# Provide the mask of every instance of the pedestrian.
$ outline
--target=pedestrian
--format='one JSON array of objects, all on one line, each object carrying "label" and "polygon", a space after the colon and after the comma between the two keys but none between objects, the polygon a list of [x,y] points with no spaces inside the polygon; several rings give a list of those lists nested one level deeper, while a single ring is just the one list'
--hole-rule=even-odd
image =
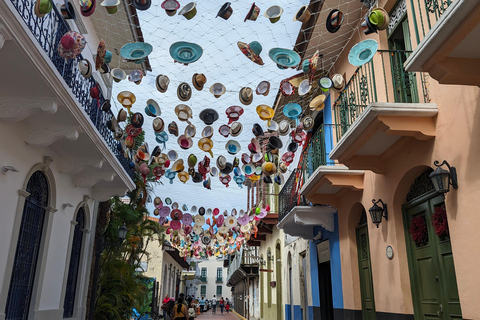
[{"label": "pedestrian", "polygon": [[227,297],[226,304],[225,308],[226,310],[227,315],[229,312],[230,306],[230,302]]},{"label": "pedestrian", "polygon": [[165,295],[163,300],[162,303],[161,310],[162,308],[163,314],[163,318],[166,319],[166,315],[168,314],[167,309],[167,305],[170,300],[171,300],[168,295]]},{"label": "pedestrian", "polygon": [[200,309],[201,313],[205,312],[205,304],[206,302],[204,297],[202,296],[200,300],[199,301]]},{"label": "pedestrian", "polygon": [[211,301],[212,305],[212,313],[215,314],[216,312],[216,302],[217,304],[216,296],[214,295]]},{"label": "pedestrian", "polygon": [[173,309],[172,316],[173,314],[173,320],[189,320],[188,311],[187,307],[185,304],[184,298],[180,296],[177,301]]},{"label": "pedestrian", "polygon": [[194,319],[196,317],[196,313],[195,309],[196,305],[194,300],[192,299],[189,304],[188,313],[189,319]]},{"label": "pedestrian", "polygon": [[221,314],[223,314],[223,310],[225,305],[225,301],[222,296],[221,299],[219,301],[219,306],[221,310]]}]

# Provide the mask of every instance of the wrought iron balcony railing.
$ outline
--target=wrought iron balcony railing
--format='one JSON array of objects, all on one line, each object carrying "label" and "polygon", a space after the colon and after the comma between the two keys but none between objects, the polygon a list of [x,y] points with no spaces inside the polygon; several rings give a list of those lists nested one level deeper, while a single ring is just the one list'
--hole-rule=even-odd
[{"label": "wrought iron balcony railing", "polygon": [[[417,44],[423,39],[428,32],[444,13],[453,2],[453,0],[410,0],[410,6],[413,17],[413,22],[416,41],[417,39]],[[398,10],[398,14],[393,16],[403,17],[402,12],[407,12],[406,4],[406,0],[399,2],[394,12]]]},{"label": "wrought iron balcony railing", "polygon": [[207,277],[205,276],[200,276],[200,281],[203,282],[207,282]]},{"label": "wrought iron balcony railing", "polygon": [[283,186],[281,192],[280,190],[278,198],[279,204],[279,212],[278,221],[282,221],[293,208],[297,206],[304,205],[308,205],[305,200],[300,194],[300,180],[301,175],[300,169],[295,169],[290,176]]},{"label": "wrought iron balcony railing", "polygon": [[86,114],[98,131],[112,152],[117,158],[131,178],[133,179],[135,175],[133,169],[129,167],[129,160],[125,158],[119,146],[119,142],[114,139],[113,134],[107,127],[107,121],[113,117],[112,111],[104,112],[99,109],[98,105],[103,103],[105,99],[101,91],[99,103],[90,97],[90,89],[96,86],[96,81],[91,77],[87,79],[83,77],[77,67],[79,61],[83,59],[81,55],[67,61],[59,55],[57,50],[61,37],[70,29],[54,4],[51,12],[47,14],[42,18],[37,17],[34,12],[35,0],[11,0],[14,7],[38,43],[55,67],[58,72],[79,102]]},{"label": "wrought iron balcony railing", "polygon": [[223,283],[223,278],[221,277],[216,277],[216,283]]},{"label": "wrought iron balcony railing", "polygon": [[[348,82],[344,90],[336,100],[334,104],[334,113],[336,125],[336,137],[337,141],[340,139],[368,105],[374,102],[386,102],[409,103],[429,102],[428,91],[425,78],[427,74],[416,72],[407,72],[402,66],[411,53],[411,51],[405,51],[379,50],[371,61],[356,69],[353,75]],[[423,92],[423,98],[419,98],[419,91]]]}]

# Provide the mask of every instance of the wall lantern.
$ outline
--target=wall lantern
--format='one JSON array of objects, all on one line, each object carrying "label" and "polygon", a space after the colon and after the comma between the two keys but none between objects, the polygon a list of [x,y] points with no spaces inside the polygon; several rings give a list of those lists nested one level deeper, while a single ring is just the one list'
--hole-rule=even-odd
[{"label": "wall lantern", "polygon": [[262,256],[260,259],[260,265],[264,266],[266,263],[266,262],[263,258]]},{"label": "wall lantern", "polygon": [[274,256],[272,255],[271,251],[268,251],[267,256],[268,260],[273,261],[274,260]]},{"label": "wall lantern", "polygon": [[125,240],[126,236],[128,230],[125,224],[122,225],[122,226],[118,228],[118,238],[120,243],[121,243]]},{"label": "wall lantern", "polygon": [[[373,205],[369,210],[372,220],[372,221],[377,227],[378,228],[380,223],[381,223],[383,216],[387,221],[388,219],[387,205],[380,199],[377,202],[374,198],[372,201]],[[379,203],[383,206],[381,207],[377,205]]]},{"label": "wall lantern", "polygon": [[[445,160],[440,164],[438,160],[434,161],[434,165],[437,167],[429,176],[437,192],[444,194],[449,192],[450,184],[454,189],[458,189],[457,179],[456,168],[452,166]],[[445,170],[441,168],[444,164],[448,167],[449,171]]]},{"label": "wall lantern", "polygon": [[276,286],[276,281],[271,281],[270,283],[270,287],[275,288]]}]

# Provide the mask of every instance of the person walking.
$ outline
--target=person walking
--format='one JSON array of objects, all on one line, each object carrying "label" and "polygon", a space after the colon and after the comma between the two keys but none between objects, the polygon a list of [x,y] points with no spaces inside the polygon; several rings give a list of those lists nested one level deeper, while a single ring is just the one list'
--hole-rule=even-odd
[{"label": "person walking", "polygon": [[228,298],[226,298],[226,303],[225,307],[227,315],[229,313],[230,305],[230,300],[229,302]]},{"label": "person walking", "polygon": [[202,296],[200,300],[199,301],[200,309],[201,313],[205,312],[206,311],[205,308],[205,304],[206,302],[204,297]]},{"label": "person walking", "polygon": [[195,318],[196,316],[196,305],[194,300],[192,299],[190,299],[188,311],[188,315],[190,320]]},{"label": "person walking", "polygon": [[219,301],[219,306],[221,310],[221,314],[223,314],[224,306],[225,308],[225,301],[222,296],[221,299]]},{"label": "person walking", "polygon": [[211,301],[212,305],[212,314],[215,314],[216,312],[216,305],[217,303],[216,296],[214,295]]},{"label": "person walking", "polygon": [[188,311],[187,307],[184,302],[185,302],[183,297],[179,297],[174,307],[173,308],[173,313],[172,311],[173,316],[173,320],[189,320]]},{"label": "person walking", "polygon": [[163,314],[163,318],[166,319],[166,316],[168,312],[167,311],[167,305],[170,300],[170,299],[168,295],[165,295],[163,300],[162,303],[161,310],[162,308]]}]

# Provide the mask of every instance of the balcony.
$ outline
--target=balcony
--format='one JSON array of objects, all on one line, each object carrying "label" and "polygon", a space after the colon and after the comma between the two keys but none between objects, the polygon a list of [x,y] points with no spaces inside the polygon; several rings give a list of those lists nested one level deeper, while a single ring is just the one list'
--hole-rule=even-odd
[{"label": "balcony", "polygon": [[[35,0],[11,0],[0,3],[0,37],[0,54],[3,61],[12,61],[8,64],[4,64],[4,74],[17,74],[17,77],[2,81],[2,105],[20,105],[13,114],[4,109],[0,112],[0,119],[7,121],[24,121],[29,129],[26,140],[27,144],[40,147],[50,147],[59,157],[54,159],[61,172],[74,175],[74,182],[79,187],[94,187],[96,199],[103,201],[114,195],[123,195],[126,189],[134,189],[133,179],[136,173],[129,167],[130,160],[124,156],[118,142],[114,138],[112,133],[107,127],[107,122],[114,117],[111,111],[103,112],[99,107],[105,100],[106,86],[99,76],[97,82],[93,76],[87,79],[82,76],[77,67],[79,61],[85,57],[81,56],[67,60],[59,56],[57,49],[60,38],[71,29],[54,5],[53,10],[42,18],[38,18],[34,13]],[[100,89],[99,101],[90,97],[90,90],[98,85]],[[90,54],[86,48],[83,53]]]},{"label": "balcony", "polygon": [[206,283],[207,281],[207,277],[205,276],[200,276],[200,278],[199,278],[202,283]]},{"label": "balcony", "polygon": [[228,268],[226,282],[227,280],[227,286],[233,286],[247,277],[258,277],[259,267],[258,247],[250,247],[242,247],[240,251],[235,253],[235,256],[231,262]]},{"label": "balcony", "polygon": [[480,49],[477,42],[480,37],[480,0],[436,0],[432,1],[420,0],[416,3],[411,0],[412,11],[415,16],[414,22],[416,39],[418,44],[414,51],[405,64],[407,71],[420,71],[427,72],[441,84],[455,84],[480,86],[480,76],[477,71],[480,67]]},{"label": "balcony", "polygon": [[216,277],[216,283],[223,283],[223,277]]}]

